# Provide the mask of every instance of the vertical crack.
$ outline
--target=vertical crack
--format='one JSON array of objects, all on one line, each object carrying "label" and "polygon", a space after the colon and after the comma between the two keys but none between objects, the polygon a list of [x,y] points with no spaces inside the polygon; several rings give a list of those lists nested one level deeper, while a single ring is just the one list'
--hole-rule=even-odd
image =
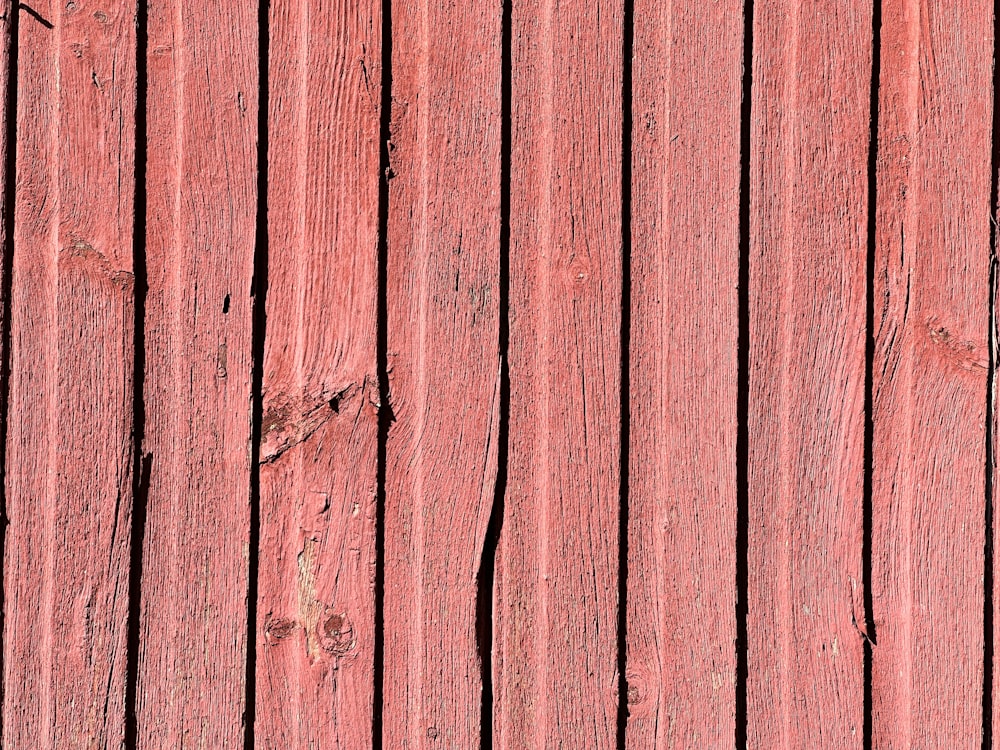
[{"label": "vertical crack", "polygon": [[741,114],[741,164],[739,210],[738,332],[737,359],[737,406],[736,470],[737,492],[736,537],[736,638],[735,745],[738,750],[746,749],[748,720],[747,703],[748,655],[748,631],[747,627],[749,580],[748,555],[749,507],[749,480],[748,447],[750,314],[749,310],[750,248],[751,116],[752,112],[754,0],[744,0],[743,68]]},{"label": "vertical crack", "polygon": [[493,614],[496,559],[504,517],[508,470],[510,386],[508,357],[509,347],[509,289],[511,149],[511,56],[512,0],[503,0],[501,34],[501,139],[500,160],[499,303],[498,345],[500,364],[500,379],[497,469],[494,497],[485,537],[477,583],[477,640],[482,686],[480,741],[481,750],[492,750],[494,742],[493,727],[494,699],[493,668],[494,627]]},{"label": "vertical crack", "polygon": [[994,13],[994,53],[990,210],[989,298],[987,399],[986,403],[984,497],[985,501],[984,520],[984,606],[983,613],[984,637],[982,703],[982,750],[993,750],[993,662],[995,646],[994,635],[994,547],[995,541],[994,518],[994,468],[995,460],[994,443],[995,387],[997,343],[996,297],[997,293],[997,235],[998,195],[998,174],[1000,167],[1000,104],[997,97],[1000,90],[1000,71],[997,66],[997,46],[1000,41],[1000,14]]},{"label": "vertical crack", "polygon": [[870,750],[873,742],[873,698],[872,687],[873,647],[876,642],[872,585],[873,507],[873,455],[874,433],[873,404],[873,372],[875,353],[874,308],[874,286],[877,247],[876,243],[878,199],[877,188],[880,71],[881,44],[880,40],[882,19],[881,0],[873,0],[871,45],[870,124],[868,163],[866,289],[866,320],[864,408],[865,420],[864,435],[862,521],[862,584],[865,624],[863,644],[863,748]]},{"label": "vertical crack", "polygon": [[143,455],[145,436],[145,415],[144,392],[146,359],[145,340],[145,305],[148,291],[146,245],[147,191],[146,179],[148,135],[147,120],[148,76],[147,65],[148,37],[148,5],[141,1],[136,5],[136,78],[133,231],[134,316],[133,323],[133,416],[132,439],[133,461],[132,488],[132,515],[129,580],[129,606],[127,630],[125,714],[125,747],[134,750],[138,744],[137,700],[141,627],[141,596],[143,564],[143,550],[146,526],[149,480],[152,463],[152,454]]},{"label": "vertical crack", "polygon": [[253,299],[252,315],[251,431],[249,506],[250,513],[247,608],[247,639],[244,723],[244,750],[254,750],[255,744],[257,641],[257,621],[260,527],[260,459],[262,428],[262,390],[267,316],[266,309],[269,255],[268,218],[268,167],[269,145],[268,121],[269,107],[269,0],[261,0],[258,7],[258,41],[259,75],[257,139],[257,207],[251,295]]},{"label": "vertical crack", "polygon": [[621,220],[622,283],[620,337],[620,451],[619,484],[618,636],[617,651],[618,694],[617,717],[617,747],[621,750],[625,749],[628,714],[628,691],[627,662],[628,650],[627,629],[629,492],[630,426],[630,362],[631,294],[632,203],[633,79],[634,35],[634,0],[625,0],[623,31],[622,119],[621,184],[622,193]]},{"label": "vertical crack", "polygon": [[378,218],[377,273],[377,304],[376,359],[379,399],[375,544],[373,689],[372,750],[382,750],[383,742],[384,663],[385,631],[384,605],[385,591],[385,521],[387,442],[393,416],[390,403],[390,390],[388,372],[388,314],[387,289],[389,195],[392,87],[392,0],[381,0],[381,53]]},{"label": "vertical crack", "polygon": [[[8,525],[6,489],[6,450],[8,430],[8,401],[11,364],[10,360],[12,305],[12,282],[14,247],[14,218],[15,212],[18,49],[18,6],[16,0],[6,0],[0,31],[3,35],[0,44],[6,45],[7,57],[5,104],[5,125],[3,137],[4,180],[3,185],[3,223],[2,274],[0,288],[0,406],[0,560],[5,559],[6,531]],[[4,656],[6,600],[5,576],[0,583],[0,738],[2,738],[5,671]]]},{"label": "vertical crack", "polygon": [[[994,590],[994,477],[995,463],[994,442],[995,376],[997,336],[996,319],[997,271],[996,240],[996,225],[992,224],[989,269],[989,343],[985,443],[986,454],[985,467],[985,497],[984,578],[984,637],[982,709],[983,713],[982,744],[983,750],[993,750],[993,694],[994,620],[993,608]],[[992,205],[991,216],[996,216],[998,206]],[[997,187],[994,183],[992,190],[995,204]],[[998,171],[994,163],[993,175]]]}]

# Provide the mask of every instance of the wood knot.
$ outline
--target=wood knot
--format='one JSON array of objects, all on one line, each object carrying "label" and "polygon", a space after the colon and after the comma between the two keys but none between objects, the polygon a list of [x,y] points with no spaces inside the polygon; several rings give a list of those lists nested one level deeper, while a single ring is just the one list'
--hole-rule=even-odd
[{"label": "wood knot", "polygon": [[977,345],[974,341],[963,339],[955,334],[946,326],[941,324],[937,318],[931,317],[926,320],[925,324],[929,339],[939,353],[946,361],[964,371],[986,371],[988,367],[988,361],[985,352],[986,347]]},{"label": "wood knot", "polygon": [[631,716],[647,716],[655,714],[659,691],[657,675],[644,665],[635,665],[626,675],[626,684],[625,699]]},{"label": "wood knot", "polygon": [[289,637],[297,627],[297,623],[293,620],[288,618],[278,617],[269,620],[265,627],[265,634],[268,640],[274,642],[280,641]]},{"label": "wood knot", "polygon": [[592,275],[592,261],[588,254],[584,252],[575,252],[570,255],[566,264],[566,270],[569,276],[570,283],[575,286],[585,286]]},{"label": "wood knot", "polygon": [[330,613],[324,615],[320,624],[319,641],[323,649],[337,656],[342,656],[348,653],[355,647],[356,643],[352,624],[345,613]]},{"label": "wood knot", "polygon": [[74,239],[71,243],[60,250],[59,259],[60,268],[75,271],[97,282],[109,282],[126,294],[131,294],[134,288],[134,276],[131,272],[117,268],[112,263],[104,254],[87,241],[80,239]]}]

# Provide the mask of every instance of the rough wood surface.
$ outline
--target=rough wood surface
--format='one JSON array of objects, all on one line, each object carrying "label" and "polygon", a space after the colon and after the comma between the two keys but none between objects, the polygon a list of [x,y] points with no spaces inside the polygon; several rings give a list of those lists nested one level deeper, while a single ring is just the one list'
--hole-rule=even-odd
[{"label": "rough wood surface", "polygon": [[748,746],[755,748],[861,748],[863,740],[863,569],[862,556],[865,400],[867,183],[872,13],[871,0],[782,1],[755,4],[751,138],[748,472]]},{"label": "rough wood surface", "polygon": [[134,181],[135,44],[134,5],[125,1],[96,4],[80,1],[36,3],[32,12],[20,10],[14,251],[12,285],[10,402],[5,491],[9,520],[4,558],[4,634],[3,747],[119,747],[124,736],[130,521],[132,508],[133,279],[132,248]]},{"label": "rough wood surface", "polygon": [[373,706],[375,518],[378,418],[376,351],[378,191],[379,184],[380,12],[377,2],[343,2],[321,9],[303,0],[277,0],[271,4],[270,34],[268,211],[269,257],[263,396],[260,557],[257,638],[256,745],[262,748],[360,748],[371,747]]},{"label": "rough wood surface", "polygon": [[[101,0],[0,1],[0,434],[3,470],[0,744],[5,748],[291,748],[667,750],[742,746],[755,750],[983,748],[1000,734],[996,536],[999,434],[995,391],[997,262],[988,215],[996,207],[995,8],[983,0],[948,8],[922,0],[760,0],[696,0],[457,2],[450,0],[271,0],[261,3]],[[628,461],[622,461],[622,376],[628,377]],[[383,41],[391,41],[390,91],[382,92]]]},{"label": "rough wood surface", "polygon": [[873,743],[876,748],[942,747],[980,748],[982,740],[983,639],[984,459],[987,373],[989,365],[990,179],[992,112],[990,96],[968,94],[992,89],[993,4],[967,1],[958,14],[915,0],[885,0],[882,5],[877,232],[874,284],[872,589],[876,646],[873,650]]},{"label": "rough wood surface", "polygon": [[507,498],[496,564],[494,674],[494,745],[499,748],[583,747],[602,750],[616,746],[620,410],[621,230],[622,4],[603,1],[553,3],[531,0],[512,7],[512,115],[510,277],[510,428]]},{"label": "rough wood surface", "polygon": [[385,489],[385,599],[384,748],[480,747],[481,671],[477,630],[477,578],[496,482],[499,397],[500,78],[501,4],[495,3],[457,4],[440,0],[399,0],[392,7],[392,95],[387,279],[389,402],[395,421],[388,434]]},{"label": "rough wood surface", "polygon": [[147,297],[145,344],[145,453],[151,465],[144,536],[137,719],[139,748],[182,747],[233,748],[242,746],[245,697],[250,475],[251,289],[255,240],[258,103],[258,10],[251,4],[173,1],[150,5],[148,23]]},{"label": "rough wood surface", "polygon": [[740,125],[743,21],[740,0],[712,3],[684,0],[666,3],[642,0],[636,3],[633,77],[632,219],[628,585],[627,590],[627,748],[719,748],[731,745],[735,736],[736,634],[736,434],[739,241]]}]

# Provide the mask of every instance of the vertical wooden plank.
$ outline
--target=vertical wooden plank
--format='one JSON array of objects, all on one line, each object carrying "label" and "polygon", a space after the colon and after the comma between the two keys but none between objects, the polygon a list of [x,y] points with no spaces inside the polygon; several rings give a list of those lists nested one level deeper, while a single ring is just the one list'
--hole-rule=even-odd
[{"label": "vertical wooden plank", "polygon": [[628,702],[627,746],[631,748],[698,748],[731,746],[735,733],[736,473],[740,151],[743,9],[740,1],[706,2],[637,0],[635,11],[633,118],[629,505],[627,658]]},{"label": "vertical wooden plank", "polygon": [[372,744],[374,614],[375,510],[378,425],[378,382],[376,370],[377,250],[379,177],[380,7],[378,2],[341,2],[321,9],[309,0],[275,0],[270,9],[269,102],[268,285],[263,394],[260,557],[257,638],[256,742],[259,747],[364,748]]},{"label": "vertical wooden plank", "polygon": [[254,4],[163,0],[148,7],[148,133],[146,250],[149,288],[146,307],[145,452],[151,458],[143,563],[138,701],[138,747],[237,747],[242,745],[245,696],[246,608],[249,523],[249,473],[252,275],[255,237],[258,103],[258,17]]},{"label": "vertical wooden plank", "polygon": [[9,518],[4,563],[5,609],[3,735],[4,747],[120,746],[124,737],[130,517],[132,508],[133,276],[135,57],[134,3],[73,1],[34,4],[33,12],[20,8],[17,143],[9,424],[5,491]]},{"label": "vertical wooden plank", "polygon": [[880,748],[929,747],[979,748],[982,744],[984,505],[984,456],[989,356],[990,209],[992,117],[993,3],[973,0],[962,4],[961,12],[918,0],[882,0],[877,229],[874,283],[873,440],[873,602],[876,646],[873,650],[873,746]]},{"label": "vertical wooden plank", "polygon": [[477,579],[496,480],[499,395],[499,308],[501,3],[451,3],[444,0],[403,0],[393,4],[392,31],[393,94],[391,120],[387,290],[388,326],[387,355],[393,416],[386,449],[384,746],[388,748],[479,747],[481,676],[477,638]]},{"label": "vertical wooden plank", "polygon": [[602,750],[616,745],[619,476],[620,464],[621,175],[623,6],[621,2],[561,2],[530,0],[512,5],[512,117],[510,267],[510,385],[509,464],[505,517],[497,557],[495,617],[495,744],[501,748],[584,747]]},{"label": "vertical wooden plank", "polygon": [[755,5],[751,139],[748,470],[748,744],[756,748],[861,748],[863,740],[863,593],[862,532],[863,516],[868,158],[872,9],[871,0],[782,0]]}]

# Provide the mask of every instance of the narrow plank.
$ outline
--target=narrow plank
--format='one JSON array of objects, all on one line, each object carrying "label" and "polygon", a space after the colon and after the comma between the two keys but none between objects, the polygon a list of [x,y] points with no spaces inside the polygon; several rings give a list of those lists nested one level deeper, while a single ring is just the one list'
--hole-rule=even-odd
[{"label": "narrow plank", "polygon": [[631,748],[699,748],[731,746],[735,735],[736,469],[740,158],[743,4],[737,0],[709,3],[686,0],[665,3],[641,0],[635,6],[633,113],[629,501],[627,667],[629,712],[625,745]]},{"label": "narrow plank", "polygon": [[873,745],[879,748],[930,747],[977,748],[982,747],[984,506],[984,456],[989,356],[990,209],[992,114],[990,96],[993,62],[993,3],[965,1],[959,14],[918,0],[883,0],[882,9],[874,295],[872,592],[876,646],[872,651]]},{"label": "narrow plank", "polygon": [[510,382],[509,465],[504,524],[497,553],[495,615],[495,746],[499,748],[584,747],[602,750],[616,746],[619,493],[620,452],[621,188],[623,7],[621,3],[531,0],[512,6],[512,124],[510,247]]},{"label": "narrow plank", "polygon": [[393,423],[386,446],[385,519],[384,748],[480,747],[482,681],[477,626],[477,578],[496,482],[499,391],[500,146],[501,8],[500,3],[454,3],[443,0],[401,0],[393,4],[392,31],[393,94],[391,120],[387,289],[387,360]]},{"label": "narrow plank", "polygon": [[[11,425],[8,437],[7,508],[11,521],[5,553],[6,632],[24,634],[5,641],[5,744],[44,746],[91,736],[115,745],[124,728],[124,651],[128,566],[128,527],[131,510],[132,256],[132,152],[135,74],[132,11],[123,3],[99,20],[77,6],[40,7],[21,24],[19,89],[17,222],[12,320]],[[95,358],[94,340],[107,342]]]},{"label": "narrow plank", "polygon": [[42,2],[20,12],[14,250],[12,285],[10,402],[5,489],[9,523],[4,558],[5,621],[3,715],[4,747],[119,747],[124,738],[130,520],[132,508],[132,425],[134,290],[132,237],[134,217],[135,5],[128,2]]},{"label": "narrow plank", "polygon": [[171,0],[148,7],[148,129],[146,258],[149,288],[146,307],[145,434],[143,449],[150,466],[143,558],[137,715],[139,748],[182,747],[232,748],[242,746],[245,693],[249,515],[252,279],[255,236],[258,103],[258,17],[252,4]]},{"label": "narrow plank", "polygon": [[268,314],[264,361],[257,662],[256,744],[268,748],[358,748],[371,747],[373,706],[375,517],[378,420],[376,341],[380,96],[380,7],[378,2],[340,2],[319,12],[308,0],[277,0],[271,4],[269,72]]},{"label": "narrow plank", "polygon": [[750,170],[750,223],[748,479],[748,746],[756,748],[861,748],[863,741],[863,570],[862,553],[865,405],[867,177],[872,11],[871,0],[785,0],[755,5]]}]

